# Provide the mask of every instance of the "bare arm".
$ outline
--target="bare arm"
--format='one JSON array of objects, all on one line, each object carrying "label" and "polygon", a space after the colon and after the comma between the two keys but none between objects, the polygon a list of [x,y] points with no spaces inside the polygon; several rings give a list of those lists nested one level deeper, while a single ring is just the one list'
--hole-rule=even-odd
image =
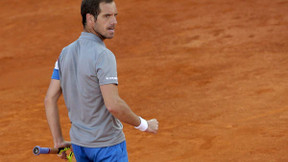
[{"label": "bare arm", "polygon": [[60,85],[60,81],[58,80],[51,79],[51,80],[45,99],[45,107],[47,120],[51,131],[54,143],[54,147],[56,148],[61,147],[63,146],[65,142],[63,137],[62,134],[59,117],[58,107],[57,103],[60,96],[62,92],[61,89]]},{"label": "bare arm", "polygon": [[120,98],[118,92],[118,88],[116,85],[112,84],[107,84],[109,85],[105,85],[101,86],[101,90],[104,100],[106,106],[110,113],[117,118],[122,121],[133,126],[137,126],[140,125],[140,121],[138,116],[133,112],[125,102],[125,101]]},{"label": "bare arm", "polygon": [[[125,102],[125,101],[121,99],[118,93],[118,89],[117,85],[113,84],[106,84],[108,85],[104,85],[100,86],[101,90],[104,100],[105,104],[107,108],[110,113],[121,121],[131,125],[135,127],[139,126],[141,122],[139,118],[130,108]],[[148,129],[145,131],[153,133],[157,133],[158,127],[158,121],[155,119],[153,119],[148,121]]]}]

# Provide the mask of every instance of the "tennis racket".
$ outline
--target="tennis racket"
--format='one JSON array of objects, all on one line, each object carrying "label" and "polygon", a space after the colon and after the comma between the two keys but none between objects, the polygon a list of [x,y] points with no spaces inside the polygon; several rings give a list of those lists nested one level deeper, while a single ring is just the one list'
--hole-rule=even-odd
[{"label": "tennis racket", "polygon": [[47,154],[57,154],[61,155],[63,151],[64,152],[69,150],[71,151],[67,156],[68,161],[71,162],[72,162],[73,152],[72,152],[70,147],[60,148],[53,148],[45,147],[35,146],[33,149],[33,153],[34,155]]}]

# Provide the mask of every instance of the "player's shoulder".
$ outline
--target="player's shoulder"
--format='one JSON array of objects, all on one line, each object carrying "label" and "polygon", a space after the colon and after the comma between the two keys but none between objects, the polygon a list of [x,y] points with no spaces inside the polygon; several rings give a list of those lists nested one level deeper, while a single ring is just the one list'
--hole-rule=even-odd
[{"label": "player's shoulder", "polygon": [[62,47],[61,55],[65,55],[65,54],[70,52],[71,51],[75,50],[76,49],[78,45],[77,40],[67,45],[63,48]]},{"label": "player's shoulder", "polygon": [[115,59],[115,56],[112,51],[107,48],[105,48],[105,50],[104,48],[100,54],[99,53],[100,57],[106,57],[110,58]]}]

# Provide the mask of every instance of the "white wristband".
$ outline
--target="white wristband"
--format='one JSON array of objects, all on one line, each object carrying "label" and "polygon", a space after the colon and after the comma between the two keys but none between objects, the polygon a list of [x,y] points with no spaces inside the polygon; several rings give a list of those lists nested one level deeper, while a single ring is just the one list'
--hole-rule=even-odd
[{"label": "white wristband", "polygon": [[135,127],[137,129],[141,131],[146,131],[148,127],[148,122],[144,119],[140,117],[138,118],[140,118],[140,122],[141,122],[139,126]]}]

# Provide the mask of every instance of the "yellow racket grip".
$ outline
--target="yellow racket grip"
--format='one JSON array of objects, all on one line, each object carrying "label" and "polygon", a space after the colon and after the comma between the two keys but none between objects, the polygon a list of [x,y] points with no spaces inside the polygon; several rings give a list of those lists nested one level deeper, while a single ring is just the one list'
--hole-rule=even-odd
[{"label": "yellow racket grip", "polygon": [[[70,148],[68,147],[64,147],[66,148],[59,148],[59,153],[57,154],[61,155],[63,151],[64,152],[68,150],[70,150]],[[72,162],[73,154],[74,156],[73,152],[71,152],[66,156],[69,162]]]}]

